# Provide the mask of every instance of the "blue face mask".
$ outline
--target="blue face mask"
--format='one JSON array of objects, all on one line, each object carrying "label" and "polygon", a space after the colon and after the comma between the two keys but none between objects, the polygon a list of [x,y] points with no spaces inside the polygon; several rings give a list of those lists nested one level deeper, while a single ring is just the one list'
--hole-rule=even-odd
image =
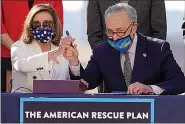
[{"label": "blue face mask", "polygon": [[129,35],[125,37],[117,40],[115,41],[111,39],[108,38],[108,42],[111,46],[117,50],[122,53],[124,53],[129,49],[132,42],[132,40],[130,36],[131,35]]},{"label": "blue face mask", "polygon": [[50,28],[38,28],[30,31],[32,32],[32,33],[35,39],[41,43],[47,43],[51,40],[53,35],[54,35],[54,31]]}]

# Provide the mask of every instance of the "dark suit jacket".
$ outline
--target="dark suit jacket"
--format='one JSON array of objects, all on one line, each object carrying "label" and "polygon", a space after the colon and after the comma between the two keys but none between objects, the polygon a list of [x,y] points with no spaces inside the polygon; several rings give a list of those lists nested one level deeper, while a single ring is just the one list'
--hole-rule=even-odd
[{"label": "dark suit jacket", "polygon": [[[156,85],[166,90],[167,94],[177,94],[185,92],[185,78],[183,73],[178,65],[174,59],[169,43],[162,40],[157,39],[153,39],[149,37],[145,37],[138,33],[138,39],[136,48],[136,52],[132,76],[132,83],[137,82],[135,81],[148,85]],[[93,54],[85,70],[81,66],[81,78],[85,79],[89,84],[90,89],[94,88],[100,85],[103,80],[105,84],[108,89],[108,92],[117,91],[127,91],[127,87],[125,83],[124,76],[121,67],[120,57],[120,53],[108,44],[108,42],[104,42],[94,47]],[[146,57],[142,55],[145,53]]]},{"label": "dark suit jacket", "polygon": [[[146,36],[156,37],[157,38],[166,40],[167,25],[166,22],[166,14],[165,5],[163,0],[130,0],[128,4],[135,8],[137,12],[138,16],[138,25],[139,23],[138,31],[140,32]],[[105,32],[106,27],[104,21],[104,14],[107,8],[110,6],[120,2],[120,0],[89,0],[89,2],[87,6],[87,30],[88,40],[91,47],[93,49],[95,45],[96,45],[103,41],[106,37],[104,34]]]},{"label": "dark suit jacket", "polygon": [[183,20],[184,20],[184,21],[182,25],[183,32],[183,36],[185,36],[185,16]]}]

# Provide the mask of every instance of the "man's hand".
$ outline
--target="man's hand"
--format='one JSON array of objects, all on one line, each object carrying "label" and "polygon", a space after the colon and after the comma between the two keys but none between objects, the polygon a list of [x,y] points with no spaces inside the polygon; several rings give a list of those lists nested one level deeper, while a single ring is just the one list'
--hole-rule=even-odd
[{"label": "man's hand", "polygon": [[80,79],[80,88],[83,93],[88,90],[88,84],[84,79]]},{"label": "man's hand", "polygon": [[68,44],[66,48],[64,53],[63,54],[64,58],[68,60],[70,65],[73,66],[77,66],[79,63],[78,56],[79,54],[77,49],[77,45],[75,43],[73,47],[71,44]]},{"label": "man's hand", "polygon": [[67,37],[65,37],[61,38],[60,43],[58,48],[58,52],[61,52],[59,53],[64,54],[66,51],[74,41],[75,39],[69,36]]},{"label": "man's hand", "polygon": [[63,37],[62,39],[61,37],[60,43],[57,49],[55,50],[49,51],[48,59],[49,61],[52,60],[57,57],[65,53],[65,52],[70,46],[74,40],[74,38],[68,37]]},{"label": "man's hand", "polygon": [[147,94],[154,91],[152,89],[150,86],[142,84],[143,83],[136,82],[131,84],[128,86],[128,93],[131,94]]}]

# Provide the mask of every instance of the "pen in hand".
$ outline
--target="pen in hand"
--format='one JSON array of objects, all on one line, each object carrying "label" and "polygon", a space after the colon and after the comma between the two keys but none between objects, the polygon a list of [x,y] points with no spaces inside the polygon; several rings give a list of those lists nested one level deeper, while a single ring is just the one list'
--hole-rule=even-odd
[{"label": "pen in hand", "polygon": [[66,35],[69,36],[70,36],[68,31],[66,31]]},{"label": "pen in hand", "polygon": [[[69,32],[67,31],[66,30],[66,35],[69,36],[70,36]],[[74,47],[72,43],[70,44],[73,48]]]}]

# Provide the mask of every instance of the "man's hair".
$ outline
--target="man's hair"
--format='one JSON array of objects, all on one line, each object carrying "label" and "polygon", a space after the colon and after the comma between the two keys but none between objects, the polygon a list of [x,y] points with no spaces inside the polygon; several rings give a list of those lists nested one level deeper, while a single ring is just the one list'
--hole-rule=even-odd
[{"label": "man's hair", "polygon": [[113,5],[108,8],[105,12],[104,19],[105,17],[105,21],[107,16],[109,13],[114,13],[122,11],[124,11],[128,16],[131,21],[137,23],[137,13],[135,9],[126,3],[119,3],[114,5]]}]

